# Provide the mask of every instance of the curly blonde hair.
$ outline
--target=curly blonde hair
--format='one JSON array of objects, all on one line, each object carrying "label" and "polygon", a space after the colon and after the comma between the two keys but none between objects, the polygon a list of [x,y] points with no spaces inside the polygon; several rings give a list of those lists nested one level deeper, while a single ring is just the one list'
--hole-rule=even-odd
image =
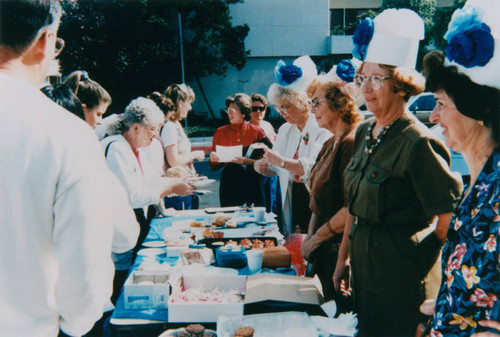
[{"label": "curly blonde hair", "polygon": [[349,125],[360,122],[364,119],[357,106],[354,98],[345,92],[343,84],[339,82],[327,81],[323,81],[319,79],[314,79],[308,87],[306,91],[309,98],[313,98],[314,92],[319,89],[323,89],[327,100],[329,109],[333,112],[338,113],[343,122]]},{"label": "curly blonde hair", "polygon": [[270,104],[276,105],[280,103],[286,102],[295,106],[305,113],[309,113],[308,98],[305,92],[301,92],[295,91],[291,89],[280,85],[274,82],[269,88],[267,93],[267,97]]}]

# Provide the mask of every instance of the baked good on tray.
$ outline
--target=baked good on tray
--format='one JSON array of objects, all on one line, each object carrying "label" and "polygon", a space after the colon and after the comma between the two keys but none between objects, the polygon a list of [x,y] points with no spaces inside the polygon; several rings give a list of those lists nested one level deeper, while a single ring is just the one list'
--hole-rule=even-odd
[{"label": "baked good on tray", "polygon": [[253,337],[254,335],[254,329],[250,327],[242,327],[238,329],[235,332],[233,337]]}]

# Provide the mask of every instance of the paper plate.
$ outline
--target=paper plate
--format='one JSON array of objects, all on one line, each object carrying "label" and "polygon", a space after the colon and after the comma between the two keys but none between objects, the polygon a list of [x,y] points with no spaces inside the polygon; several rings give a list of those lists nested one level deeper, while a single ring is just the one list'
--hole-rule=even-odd
[{"label": "paper plate", "polygon": [[159,248],[146,248],[138,251],[137,255],[144,256],[152,256],[165,255],[166,253],[167,252],[163,249]]},{"label": "paper plate", "polygon": [[213,179],[207,179],[203,180],[195,181],[190,181],[189,184],[190,184],[196,188],[198,188],[202,187],[207,186],[215,182],[215,180]]},{"label": "paper plate", "polygon": [[166,245],[167,244],[163,241],[160,240],[156,241],[147,241],[142,243],[142,244],[144,247],[153,248],[165,247]]},{"label": "paper plate", "polygon": [[193,177],[188,177],[187,180],[189,182],[197,181],[206,180],[209,178],[205,176],[195,176]]},{"label": "paper plate", "polygon": [[196,189],[192,191],[194,192],[194,193],[202,195],[212,193],[212,191],[208,190]]}]

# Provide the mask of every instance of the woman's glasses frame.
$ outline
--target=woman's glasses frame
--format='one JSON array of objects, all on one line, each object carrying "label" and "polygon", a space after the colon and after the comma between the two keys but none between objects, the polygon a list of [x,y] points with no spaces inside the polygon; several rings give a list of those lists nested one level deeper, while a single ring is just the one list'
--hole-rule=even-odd
[{"label": "woman's glasses frame", "polygon": [[356,86],[360,87],[365,83],[367,83],[367,79],[369,84],[370,82],[371,87],[376,90],[379,89],[383,86],[384,81],[391,78],[390,76],[386,77],[381,76],[377,75],[367,76],[360,74],[356,74],[354,77],[354,82]]},{"label": "woman's glasses frame", "polygon": [[308,103],[311,109],[317,109],[319,105],[320,102],[327,100],[327,98],[315,98],[310,100],[309,99]]}]

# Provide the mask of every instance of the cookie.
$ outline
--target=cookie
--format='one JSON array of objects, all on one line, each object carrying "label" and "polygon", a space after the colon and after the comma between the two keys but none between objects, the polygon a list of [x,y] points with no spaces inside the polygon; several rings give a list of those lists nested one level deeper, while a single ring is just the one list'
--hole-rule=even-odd
[{"label": "cookie", "polygon": [[250,327],[242,327],[238,329],[237,329],[234,334],[234,337],[253,337],[254,335],[254,329]]}]

